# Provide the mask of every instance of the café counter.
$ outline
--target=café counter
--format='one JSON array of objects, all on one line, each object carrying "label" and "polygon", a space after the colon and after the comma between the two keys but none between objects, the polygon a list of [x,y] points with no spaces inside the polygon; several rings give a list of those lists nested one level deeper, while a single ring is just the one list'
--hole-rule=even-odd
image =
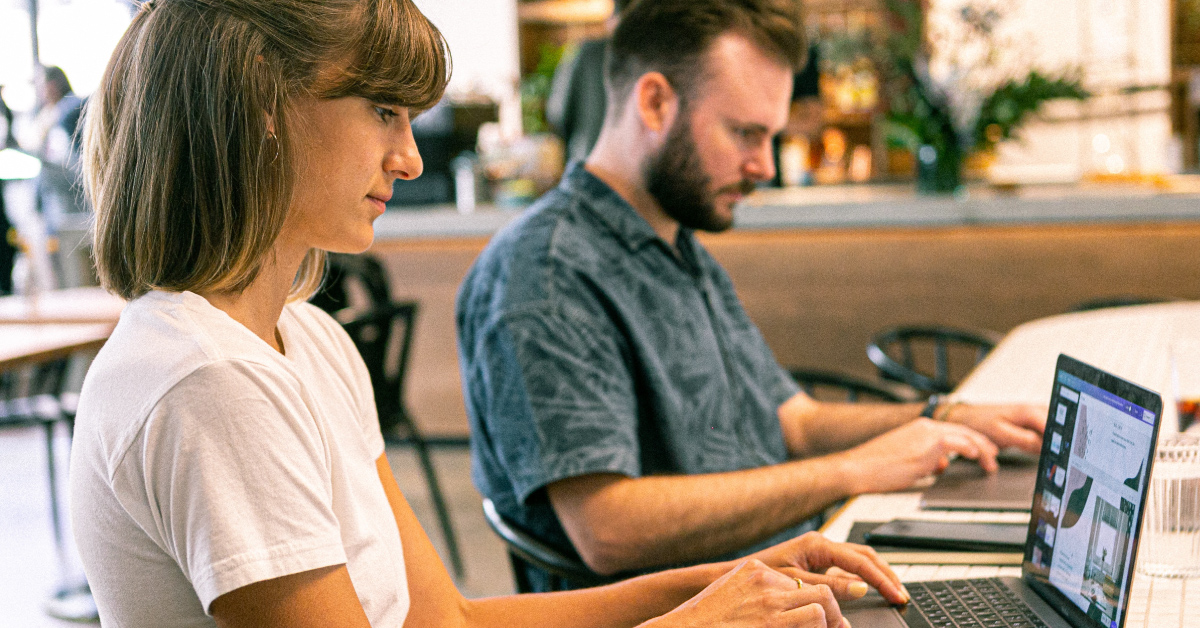
[{"label": "caf\u00e9 counter", "polygon": [[[1115,295],[1200,300],[1200,183],[1181,178],[1171,191],[1150,187],[1098,185],[971,188],[960,197],[920,197],[908,185],[852,186],[760,190],[737,209],[737,226],[726,234],[702,234],[703,243],[728,271],[748,312],[783,365],[839,370],[873,378],[863,347],[876,331],[903,323],[934,323],[1006,331],[1023,322],[1067,311],[1080,302]],[[419,299],[422,307],[408,392],[416,419],[432,433],[465,433],[466,422],[458,376],[454,326],[454,299],[458,284],[490,236],[521,213],[483,205],[471,214],[459,214],[451,206],[389,211],[377,221],[375,251],[389,268],[397,297]]]}]

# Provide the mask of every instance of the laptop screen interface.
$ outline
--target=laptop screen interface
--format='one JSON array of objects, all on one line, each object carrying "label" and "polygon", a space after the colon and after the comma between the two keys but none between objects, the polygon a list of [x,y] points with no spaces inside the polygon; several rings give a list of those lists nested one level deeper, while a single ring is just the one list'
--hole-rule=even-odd
[{"label": "laptop screen interface", "polygon": [[1061,369],[1056,373],[1056,389],[1046,427],[1043,457],[1035,493],[1025,565],[1026,574],[1053,588],[1098,625],[1110,628],[1121,626],[1133,568],[1134,539],[1147,486],[1152,442],[1156,435],[1157,414]]}]

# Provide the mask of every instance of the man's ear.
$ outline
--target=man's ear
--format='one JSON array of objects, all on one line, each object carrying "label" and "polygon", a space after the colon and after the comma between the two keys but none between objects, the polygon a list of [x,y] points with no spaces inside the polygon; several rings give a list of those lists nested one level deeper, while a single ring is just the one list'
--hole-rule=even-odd
[{"label": "man's ear", "polygon": [[645,128],[653,133],[662,133],[671,128],[679,109],[679,100],[678,95],[665,76],[658,72],[649,72],[640,77],[634,87],[635,104],[639,118]]}]

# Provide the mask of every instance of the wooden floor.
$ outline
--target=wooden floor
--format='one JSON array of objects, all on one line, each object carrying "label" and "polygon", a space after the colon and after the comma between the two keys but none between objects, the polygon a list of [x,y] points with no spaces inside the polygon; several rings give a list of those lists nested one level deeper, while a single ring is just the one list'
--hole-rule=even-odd
[{"label": "wooden floor", "polygon": [[[58,567],[50,523],[44,432],[39,427],[0,431],[0,628],[63,628],[79,625],[49,618],[41,608],[64,579]],[[467,570],[466,578],[459,582],[459,589],[468,597],[483,597],[511,593],[514,589],[503,544],[488,528],[482,516],[480,497],[470,482],[468,456],[465,450],[440,450],[433,455],[449,505]],[[408,448],[389,449],[388,457],[402,489],[438,551],[444,555],[443,543],[415,457]],[[61,471],[58,478],[64,487],[68,444],[64,430],[60,429],[56,442]],[[65,575],[66,582],[78,582],[82,576],[77,558],[71,555]]]}]

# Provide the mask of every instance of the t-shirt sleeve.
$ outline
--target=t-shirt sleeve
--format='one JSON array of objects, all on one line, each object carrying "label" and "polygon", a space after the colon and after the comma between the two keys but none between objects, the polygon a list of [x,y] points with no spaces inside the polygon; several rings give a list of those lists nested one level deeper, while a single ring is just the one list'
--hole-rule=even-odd
[{"label": "t-shirt sleeve", "polygon": [[347,562],[338,523],[333,510],[330,458],[325,438],[309,410],[301,388],[284,374],[243,361],[223,361],[204,366],[180,381],[156,404],[144,428],[139,461],[126,461],[142,465],[145,488],[157,530],[150,533],[175,560],[194,587],[206,611],[218,596],[251,583]]},{"label": "t-shirt sleeve", "polygon": [[478,395],[476,407],[482,407],[487,435],[499,462],[506,470],[518,500],[524,502],[534,491],[557,480],[594,473],[609,472],[635,477],[640,475],[636,396],[625,343],[611,321],[549,304],[526,308],[503,317],[485,335],[469,388]]}]

